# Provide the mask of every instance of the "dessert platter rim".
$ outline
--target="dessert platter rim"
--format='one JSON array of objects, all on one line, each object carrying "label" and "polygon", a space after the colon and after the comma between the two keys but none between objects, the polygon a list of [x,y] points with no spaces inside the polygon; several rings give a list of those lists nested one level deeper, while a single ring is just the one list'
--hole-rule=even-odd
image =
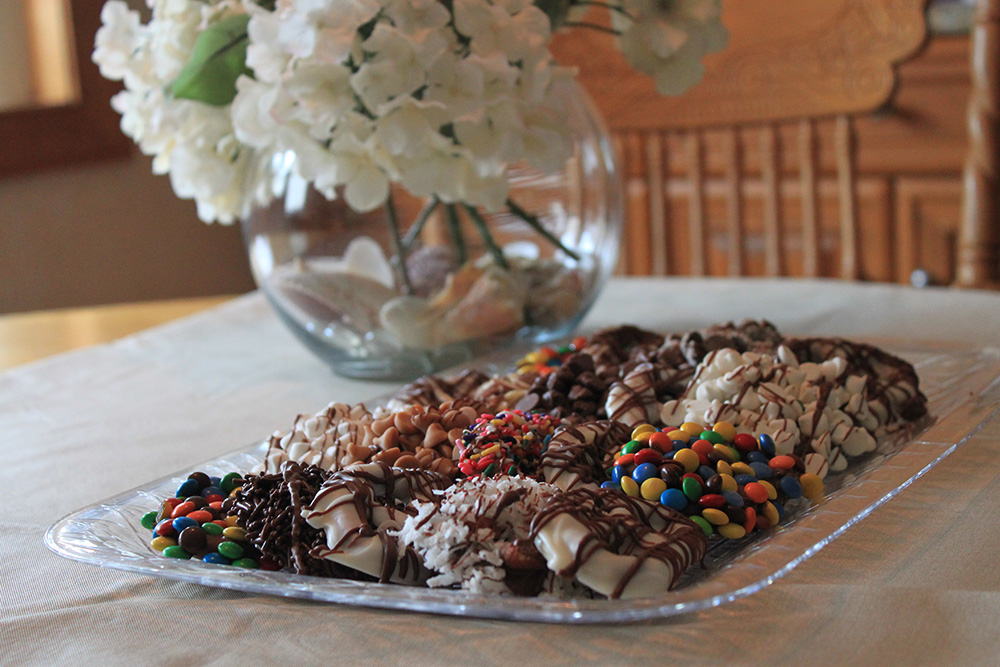
[{"label": "dessert platter rim", "polygon": [[[45,546],[60,556],[88,564],[189,583],[238,591],[366,607],[503,620],[560,623],[620,623],[669,618],[718,606],[760,591],[798,566],[937,465],[976,434],[986,423],[1000,415],[1000,348],[874,339],[868,341],[896,354],[926,355],[933,362],[946,367],[946,387],[926,387],[921,375],[921,389],[947,393],[950,399],[936,401],[939,413],[924,429],[843,482],[839,488],[784,526],[719,559],[720,569],[704,574],[662,596],[627,600],[538,598],[473,594],[468,592],[305,576],[290,573],[220,567],[199,562],[165,558],[147,547],[148,531],[140,527],[136,518],[174,490],[193,469],[222,474],[236,468],[245,473],[262,460],[266,445],[257,443],[172,473],[66,515],[45,531]],[[374,405],[389,398],[389,393],[365,402]],[[992,405],[983,396],[996,395]]]}]

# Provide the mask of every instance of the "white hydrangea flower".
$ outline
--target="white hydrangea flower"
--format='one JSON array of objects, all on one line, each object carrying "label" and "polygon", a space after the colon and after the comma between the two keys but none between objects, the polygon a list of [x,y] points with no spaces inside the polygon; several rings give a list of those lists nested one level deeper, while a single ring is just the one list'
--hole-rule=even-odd
[{"label": "white hydrangea flower", "polygon": [[[572,150],[572,138],[564,124],[552,121],[559,106],[555,93],[556,72],[564,71],[553,62],[546,46],[551,32],[546,15],[525,0],[457,0],[452,11],[436,0],[393,0],[355,5],[345,0],[284,0],[274,12],[250,10],[248,62],[261,64],[254,83],[240,82],[233,106],[233,121],[239,136],[258,148],[270,143],[275,150],[291,150],[305,132],[318,143],[301,166],[302,175],[329,197],[341,187],[349,206],[366,211],[385,202],[391,183],[399,183],[413,194],[498,210],[507,201],[506,171],[510,165],[523,162],[561,167]],[[301,131],[283,136],[280,127],[298,124]],[[543,143],[557,159],[540,159]]]},{"label": "white hydrangea flower", "polygon": [[[276,0],[270,9],[253,0],[146,0],[153,16],[145,26],[123,0],[107,0],[95,42],[94,60],[105,77],[123,81],[125,89],[111,103],[122,115],[121,127],[153,161],[154,172],[168,174],[178,196],[194,198],[203,220],[231,221],[241,215],[247,189],[259,200],[268,190],[262,171],[267,156],[295,152],[300,175],[329,198],[342,191],[348,204],[362,212],[384,204],[392,184],[400,184],[413,194],[498,211],[506,205],[508,168],[525,162],[546,173],[558,171],[573,152],[573,139],[565,118],[563,92],[573,72],[555,63],[547,47],[552,33],[549,15],[529,0]],[[661,90],[680,91],[700,76],[701,56],[724,45],[726,34],[719,21],[720,0],[612,0],[623,12],[611,12],[623,52],[636,67],[655,76]],[[246,65],[250,73],[235,80],[236,98],[227,106],[173,98],[170,87],[191,61],[199,36],[213,25],[239,14],[248,15]],[[580,0],[569,0],[565,7],[548,7],[548,11],[566,11],[558,25],[581,9]]]},{"label": "white hydrangea flower", "polygon": [[102,26],[95,35],[95,47],[93,59],[98,66],[103,77],[113,80],[122,80],[129,72],[132,53],[138,48],[137,42],[140,32],[140,19],[138,11],[129,10],[128,5],[121,0],[109,0],[102,9],[101,14]]},{"label": "white hydrangea flower", "polygon": [[107,78],[124,81],[125,90],[112,97],[112,107],[122,115],[121,129],[137,143],[142,152],[153,157],[153,173],[168,174],[176,195],[196,200],[199,217],[206,221],[232,222],[240,215],[245,199],[242,186],[245,171],[252,160],[253,150],[235,137],[229,109],[190,100],[173,98],[166,91],[190,59],[199,34],[216,20],[243,12],[238,0],[149,0],[153,18],[145,25],[140,24],[138,13],[129,11],[123,1],[111,0],[102,11],[102,26],[95,37],[96,46],[93,58]]},{"label": "white hydrangea flower", "polygon": [[621,31],[618,42],[623,54],[633,67],[652,76],[660,93],[676,95],[682,93],[700,80],[704,71],[702,59],[706,54],[724,49],[728,39],[728,33],[720,21],[721,0],[675,0],[665,3],[660,0],[623,0],[622,6],[629,16],[612,13],[613,25]]}]

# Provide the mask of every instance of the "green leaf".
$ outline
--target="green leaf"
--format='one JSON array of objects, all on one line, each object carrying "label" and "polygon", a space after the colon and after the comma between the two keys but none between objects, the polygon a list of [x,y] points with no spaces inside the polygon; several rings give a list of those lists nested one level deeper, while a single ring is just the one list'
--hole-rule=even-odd
[{"label": "green leaf", "polygon": [[177,98],[194,100],[217,106],[224,106],[232,102],[236,94],[236,80],[240,74],[252,74],[245,63],[248,40],[247,29],[249,15],[237,15],[222,20],[210,26],[198,36],[190,59],[169,88],[169,92]]}]

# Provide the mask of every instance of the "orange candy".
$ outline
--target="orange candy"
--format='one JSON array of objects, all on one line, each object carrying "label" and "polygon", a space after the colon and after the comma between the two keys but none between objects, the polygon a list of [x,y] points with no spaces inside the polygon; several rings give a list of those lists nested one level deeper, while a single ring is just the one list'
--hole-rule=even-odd
[{"label": "orange candy", "polygon": [[795,464],[795,460],[791,456],[785,455],[777,455],[770,460],[768,464],[771,468],[779,470],[789,470],[793,468]]},{"label": "orange candy", "polygon": [[756,482],[750,482],[745,484],[743,489],[748,498],[755,503],[760,503],[765,502],[768,498],[767,490],[763,486]]}]

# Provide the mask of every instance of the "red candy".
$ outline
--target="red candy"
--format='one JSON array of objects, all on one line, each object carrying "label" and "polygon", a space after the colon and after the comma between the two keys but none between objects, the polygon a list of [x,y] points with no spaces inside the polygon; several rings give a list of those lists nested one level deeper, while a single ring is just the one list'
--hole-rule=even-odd
[{"label": "red candy", "polygon": [[183,516],[185,516],[195,509],[195,506],[193,502],[185,501],[175,506],[170,514],[171,518],[177,518]]},{"label": "red candy", "polygon": [[700,459],[707,456],[714,448],[714,443],[704,439],[698,439],[689,447],[698,454]]},{"label": "red candy", "polygon": [[691,472],[683,474],[681,478],[682,480],[688,478],[694,478],[703,488],[705,484],[703,478],[696,473]]},{"label": "red candy", "polygon": [[265,556],[261,556],[258,561],[258,564],[261,570],[272,571],[277,571],[281,569],[281,566],[276,562],[269,558]]},{"label": "red candy", "polygon": [[636,452],[633,456],[633,460],[636,466],[646,463],[650,463],[658,465],[662,460],[662,455],[656,449],[650,448],[646,448]]},{"label": "red candy", "polygon": [[625,454],[614,460],[614,465],[628,465],[634,462],[636,454]]},{"label": "red candy", "polygon": [[746,520],[744,524],[744,528],[747,533],[751,533],[756,525],[757,519],[757,515],[756,510],[752,507],[745,507],[746,516]]},{"label": "red candy", "polygon": [[698,499],[699,506],[705,508],[722,509],[726,504],[726,500],[722,495],[716,494],[705,494]]},{"label": "red candy", "polygon": [[164,519],[158,523],[154,529],[154,532],[158,535],[165,537],[177,537],[177,530],[173,527],[171,519]]},{"label": "red candy", "polygon": [[200,524],[213,521],[213,515],[210,511],[203,510],[195,510],[190,512],[186,516]]},{"label": "red candy", "polygon": [[659,451],[665,453],[673,450],[673,444],[671,439],[665,433],[657,431],[657,432],[651,434],[648,440],[649,445]]},{"label": "red candy", "polygon": [[734,438],[732,444],[740,451],[746,453],[758,450],[758,448],[756,439],[751,435],[747,433],[737,433]]}]

